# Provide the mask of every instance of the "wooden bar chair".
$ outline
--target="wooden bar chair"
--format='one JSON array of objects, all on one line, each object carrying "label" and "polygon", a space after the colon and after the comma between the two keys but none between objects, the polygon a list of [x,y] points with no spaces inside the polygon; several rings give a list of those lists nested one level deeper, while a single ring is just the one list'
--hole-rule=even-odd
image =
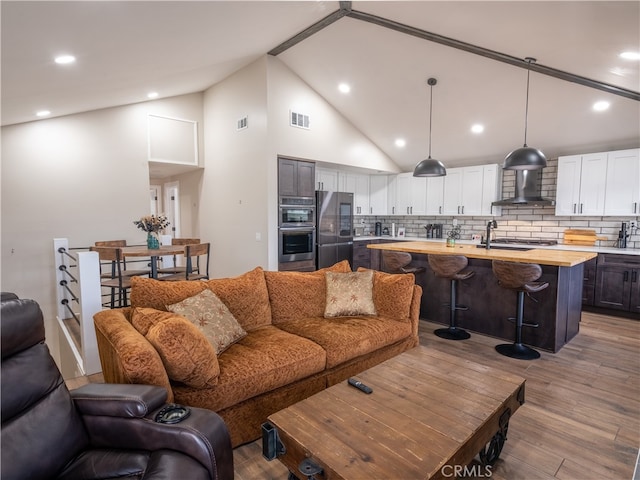
[{"label": "wooden bar chair", "polygon": [[425,267],[412,266],[410,265],[413,259],[412,255],[407,252],[402,252],[382,250],[383,270],[389,273],[412,273],[417,274],[425,271]]},{"label": "wooden bar chair", "polygon": [[497,277],[499,285],[503,288],[517,292],[516,318],[508,318],[515,321],[515,338],[513,344],[500,344],[495,346],[496,351],[503,355],[513,358],[525,360],[532,360],[540,357],[540,353],[522,342],[522,327],[538,328],[538,323],[524,323],[524,306],[525,294],[535,301],[530,294],[540,292],[549,286],[548,282],[538,281],[542,274],[542,269],[540,265],[536,264],[521,263],[493,260],[492,265],[493,274]]},{"label": "wooden bar chair", "polygon": [[[186,270],[186,266],[181,266],[177,265],[177,256],[173,254],[173,266],[160,268],[158,270],[158,274],[175,274],[184,273]],[[198,238],[171,238],[171,245],[185,245],[200,244],[201,240]]]},{"label": "wooden bar chair", "polygon": [[110,262],[113,266],[113,274],[108,278],[101,278],[100,283],[102,287],[110,289],[110,308],[116,308],[116,291],[118,295],[118,306],[123,307],[127,306],[127,295],[128,291],[131,287],[131,276],[123,275],[122,261],[122,251],[120,247],[93,246],[89,249],[98,253],[100,263],[105,262]]},{"label": "wooden bar chair", "polygon": [[[123,256],[122,261],[122,276],[139,276],[150,275],[150,269],[127,269],[126,259]],[[126,247],[127,244],[126,240],[109,240],[107,241],[97,241],[93,244],[97,247]],[[102,262],[101,265],[101,278],[115,278],[115,265],[114,261],[109,263],[105,263],[105,265],[110,265],[110,271],[102,272]]]},{"label": "wooden bar chair", "polygon": [[186,265],[185,272],[168,275],[158,277],[159,280],[167,281],[190,280],[196,280],[209,279],[209,267],[210,243],[203,243],[199,244],[185,245],[185,252]]},{"label": "wooden bar chair", "polygon": [[449,306],[449,327],[434,330],[434,334],[439,337],[450,340],[464,340],[470,338],[470,334],[466,330],[462,329],[457,326],[457,310],[468,310],[467,306],[457,304],[457,292],[458,282],[469,279],[475,275],[475,271],[465,270],[468,264],[467,257],[460,255],[438,255],[428,254],[428,262],[437,277],[444,278],[450,282],[450,302],[444,305]]}]

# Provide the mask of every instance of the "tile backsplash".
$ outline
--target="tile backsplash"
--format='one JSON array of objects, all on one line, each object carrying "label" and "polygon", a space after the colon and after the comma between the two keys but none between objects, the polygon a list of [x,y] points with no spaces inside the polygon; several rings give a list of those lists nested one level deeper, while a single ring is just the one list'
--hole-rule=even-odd
[{"label": "tile backsplash", "polygon": [[[494,230],[495,237],[508,237],[546,239],[552,239],[562,243],[563,233],[566,229],[593,229],[598,236],[607,238],[596,243],[597,246],[610,247],[616,246],[621,223],[635,221],[637,226],[639,217],[567,216],[555,216],[555,207],[510,206],[501,208],[503,213],[494,217],[472,217],[460,216],[456,217],[438,216],[356,216],[354,220],[356,226],[363,227],[365,234],[373,232],[375,222],[379,221],[391,231],[391,224],[395,223],[396,230],[400,227],[405,227],[407,237],[427,237],[424,225],[432,223],[443,223],[443,238],[453,228],[453,219],[456,218],[461,229],[461,239],[470,240],[473,235],[485,235],[487,222],[492,219],[497,220],[498,228]],[[549,160],[549,165],[542,171],[542,197],[555,199],[556,191],[557,160]],[[515,194],[515,175],[513,171],[504,171],[503,178],[502,198],[509,198]],[[627,230],[631,234],[627,241],[627,248],[640,248],[640,229]]]}]

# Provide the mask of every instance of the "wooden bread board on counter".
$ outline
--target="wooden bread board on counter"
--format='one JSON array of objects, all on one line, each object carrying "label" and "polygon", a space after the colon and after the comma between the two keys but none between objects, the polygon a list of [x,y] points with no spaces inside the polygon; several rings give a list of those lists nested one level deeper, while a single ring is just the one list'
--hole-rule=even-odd
[{"label": "wooden bread board on counter", "polygon": [[594,246],[597,240],[607,240],[607,237],[597,236],[595,230],[585,229],[566,229],[564,232],[564,238],[563,243],[567,245]]}]

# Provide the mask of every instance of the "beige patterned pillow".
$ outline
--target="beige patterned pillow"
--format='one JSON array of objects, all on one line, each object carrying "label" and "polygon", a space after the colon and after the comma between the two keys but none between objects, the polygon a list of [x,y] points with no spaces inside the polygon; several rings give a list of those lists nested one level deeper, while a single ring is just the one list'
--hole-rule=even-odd
[{"label": "beige patterned pillow", "polygon": [[224,303],[210,290],[206,289],[199,293],[180,302],[166,306],[167,310],[184,316],[198,327],[213,346],[218,356],[233,344],[248,334],[240,325]]},{"label": "beige patterned pillow", "polygon": [[376,310],[373,298],[373,271],[367,271],[365,272],[352,272],[346,273],[326,272],[327,293],[325,311],[324,317],[331,317],[365,315],[376,315]]}]

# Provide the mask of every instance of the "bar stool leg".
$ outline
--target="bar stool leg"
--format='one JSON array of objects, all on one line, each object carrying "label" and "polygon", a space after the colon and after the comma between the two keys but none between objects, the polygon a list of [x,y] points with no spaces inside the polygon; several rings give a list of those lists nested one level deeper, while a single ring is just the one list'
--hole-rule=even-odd
[{"label": "bar stool leg", "polygon": [[456,310],[467,310],[467,307],[462,307],[457,305],[457,280],[453,279],[451,282],[450,305],[450,324],[448,328],[436,329],[433,333],[439,337],[450,340],[462,340],[470,338],[470,334],[466,331],[457,327],[456,326]]},{"label": "bar stool leg", "polygon": [[530,360],[539,358],[541,353],[527,346],[522,343],[522,333],[524,310],[524,298],[525,292],[518,290],[515,343],[511,344],[498,344],[495,348],[498,353],[513,358],[525,360]]}]

